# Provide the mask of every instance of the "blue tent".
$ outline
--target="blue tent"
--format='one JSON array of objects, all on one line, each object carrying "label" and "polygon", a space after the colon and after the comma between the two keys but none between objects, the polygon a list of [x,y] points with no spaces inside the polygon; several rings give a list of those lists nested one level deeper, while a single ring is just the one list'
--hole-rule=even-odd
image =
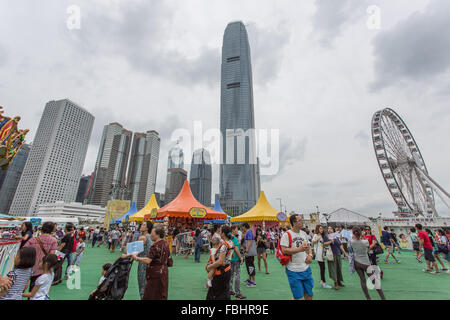
[{"label": "blue tent", "polygon": [[[207,220],[204,221],[204,224],[210,224],[208,223],[219,224],[225,224],[226,220],[230,221],[231,217],[227,214],[227,219]],[[223,213],[225,213],[221,207],[219,200],[216,200],[215,205],[213,209],[214,210]]]},{"label": "blue tent", "polygon": [[215,205],[213,209],[213,210],[223,213],[225,213],[221,207],[219,200],[216,200]]},{"label": "blue tent", "polygon": [[133,202],[129,210],[125,214],[118,218],[114,220],[113,220],[112,224],[117,224],[122,223],[122,220],[126,220],[123,222],[127,223],[128,221],[128,217],[134,214],[138,211],[135,202]]}]

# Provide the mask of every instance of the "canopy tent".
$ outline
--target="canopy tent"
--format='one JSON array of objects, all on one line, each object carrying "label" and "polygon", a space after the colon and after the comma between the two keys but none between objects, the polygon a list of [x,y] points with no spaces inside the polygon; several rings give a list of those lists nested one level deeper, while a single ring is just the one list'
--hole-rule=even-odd
[{"label": "canopy tent", "polygon": [[217,199],[214,206],[213,210],[217,211],[218,212],[225,213],[221,207],[220,203],[221,202]]},{"label": "canopy tent", "polygon": [[133,202],[130,208],[125,214],[118,218],[114,220],[113,220],[112,224],[118,224],[123,222],[127,222],[127,217],[128,217],[136,213],[137,211],[136,203],[134,202]]},{"label": "canopy tent", "polygon": [[[231,218],[228,214],[226,219],[204,220],[204,224],[210,224],[208,223],[219,224],[224,224],[228,221],[229,222]],[[213,210],[217,211],[218,212],[225,213],[221,207],[219,200],[217,199],[214,206]]]},{"label": "canopy tent", "polygon": [[[369,223],[370,219],[367,217],[363,215],[353,211],[344,208],[340,208],[340,209],[334,211],[329,214],[328,223],[347,224],[360,224]],[[324,216],[320,218],[320,223],[325,223],[327,222]]]},{"label": "canopy tent", "polygon": [[157,209],[156,210],[160,209],[156,199],[155,194],[152,194],[150,199],[146,205],[140,210],[134,214],[129,217],[129,221],[142,222],[144,219],[145,215],[147,215],[151,213],[153,209]]},{"label": "canopy tent", "polygon": [[[166,217],[173,218],[192,218],[189,211],[193,208],[197,208],[202,209],[206,211],[206,215],[200,219],[210,220],[217,219],[226,219],[227,215],[224,213],[216,211],[205,206],[196,200],[191,191],[188,181],[186,180],[183,185],[182,189],[175,199],[168,204],[158,210],[156,219],[162,219]],[[193,219],[199,219],[198,217]]]},{"label": "canopy tent", "polygon": [[270,205],[266,198],[264,191],[261,191],[260,196],[255,206],[245,213],[236,217],[231,218],[231,222],[244,222],[267,221],[274,221],[278,222],[280,221],[277,216],[280,212],[279,210]]}]

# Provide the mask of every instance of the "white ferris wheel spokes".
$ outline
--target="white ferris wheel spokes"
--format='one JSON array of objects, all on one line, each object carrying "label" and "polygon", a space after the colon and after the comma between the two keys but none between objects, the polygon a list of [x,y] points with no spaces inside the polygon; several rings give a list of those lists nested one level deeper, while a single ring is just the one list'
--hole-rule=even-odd
[{"label": "white ferris wheel spokes", "polygon": [[390,108],[386,108],[375,113],[372,119],[372,139],[375,152],[379,167],[388,189],[398,208],[397,215],[402,216],[438,216],[435,206],[434,190],[447,206],[448,206],[439,192],[441,192],[448,198],[449,194],[430,177],[419,149],[411,133],[406,125],[397,113]]}]

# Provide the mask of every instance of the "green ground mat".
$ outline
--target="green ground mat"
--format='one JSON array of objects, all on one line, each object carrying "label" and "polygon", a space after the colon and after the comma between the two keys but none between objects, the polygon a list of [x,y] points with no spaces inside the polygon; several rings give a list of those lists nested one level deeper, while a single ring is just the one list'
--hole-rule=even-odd
[{"label": "green ground mat", "polygon": [[[403,299],[407,300],[416,299],[422,300],[441,299],[450,299],[450,274],[444,272],[437,275],[424,273],[425,263],[418,263],[412,252],[403,251],[399,256],[401,264],[380,264],[384,274],[382,282],[382,288],[387,299]],[[205,253],[201,255],[201,263],[195,263],[192,254],[188,259],[178,256],[174,257],[174,267],[169,269],[169,300],[205,300],[207,291],[204,287],[207,278],[205,268],[208,257]],[[85,251],[80,267],[81,271],[80,289],[69,289],[65,280],[58,285],[51,288],[50,295],[51,300],[87,300],[90,292],[96,288],[101,274],[101,266],[106,263],[112,263],[120,256],[120,252],[112,253],[103,247],[93,249],[89,246]],[[242,282],[246,277],[245,264],[241,266],[241,290],[244,296],[252,300],[289,300],[292,296],[284,270],[273,254],[268,254],[268,261],[270,274],[266,275],[262,264],[262,272],[256,274],[256,287],[248,288]],[[348,272],[348,260],[343,260],[343,274],[345,287],[337,291],[320,287],[320,279],[318,263],[314,261],[311,265],[315,282],[314,293],[314,299],[325,300],[361,300],[365,298],[361,289],[359,278],[356,273],[352,275]],[[129,286],[124,299],[129,300],[139,299],[137,279],[137,263],[134,262],[130,275]],[[373,300],[380,298],[375,290],[370,290],[369,292]],[[333,284],[329,279],[327,270],[326,275],[329,285]]]}]

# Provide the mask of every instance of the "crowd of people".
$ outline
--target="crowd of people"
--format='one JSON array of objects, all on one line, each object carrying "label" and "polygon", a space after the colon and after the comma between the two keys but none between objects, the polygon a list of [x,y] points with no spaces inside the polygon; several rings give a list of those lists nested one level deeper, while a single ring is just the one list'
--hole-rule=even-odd
[{"label": "crowd of people", "polygon": [[[192,252],[195,263],[200,263],[202,251],[210,257],[205,262],[205,276],[206,300],[246,299],[240,290],[243,282],[248,288],[257,287],[257,274],[263,272],[269,276],[268,254],[273,254],[277,257],[284,255],[288,257],[285,272],[294,299],[304,299],[309,300],[313,298],[314,278],[310,265],[314,260],[319,265],[320,288],[338,290],[345,287],[342,264],[343,259],[349,259],[349,271],[358,275],[363,293],[367,299],[371,299],[368,292],[366,276],[371,279],[381,299],[386,299],[380,286],[384,274],[378,266],[380,259],[387,264],[391,256],[397,264],[401,261],[394,255],[402,253],[394,230],[384,227],[379,243],[369,226],[329,226],[317,225],[313,232],[304,226],[302,215],[292,214],[289,219],[290,228],[253,228],[247,223],[240,225],[206,225],[195,228],[178,225],[167,230],[163,225],[144,221],[137,229],[113,227],[108,229],[102,227],[78,228],[69,223],[62,228],[51,222],[46,222],[38,230],[28,222],[24,222],[19,230],[6,230],[3,236],[22,241],[14,262],[15,268],[6,277],[0,278],[0,299],[18,299],[45,300],[50,299],[50,287],[61,283],[63,274],[66,279],[73,265],[80,266],[87,243],[94,247],[105,246],[112,254],[117,248],[123,253],[121,258],[128,258],[138,262],[137,279],[140,298],[153,300],[168,299],[169,269],[173,264],[171,252],[183,254],[186,259]],[[421,264],[424,257],[427,266],[423,271],[431,274],[450,273],[444,262],[450,263],[449,240],[450,230],[439,229],[435,233],[417,223],[408,234],[411,239],[417,262]],[[128,242],[143,241],[143,251],[138,254],[127,254],[126,249]],[[102,268],[101,284],[112,263],[105,263]],[[246,276],[241,283],[241,267],[245,264]],[[171,249],[166,236],[172,236]],[[328,277],[333,285],[328,285],[326,273],[328,267]]]}]

